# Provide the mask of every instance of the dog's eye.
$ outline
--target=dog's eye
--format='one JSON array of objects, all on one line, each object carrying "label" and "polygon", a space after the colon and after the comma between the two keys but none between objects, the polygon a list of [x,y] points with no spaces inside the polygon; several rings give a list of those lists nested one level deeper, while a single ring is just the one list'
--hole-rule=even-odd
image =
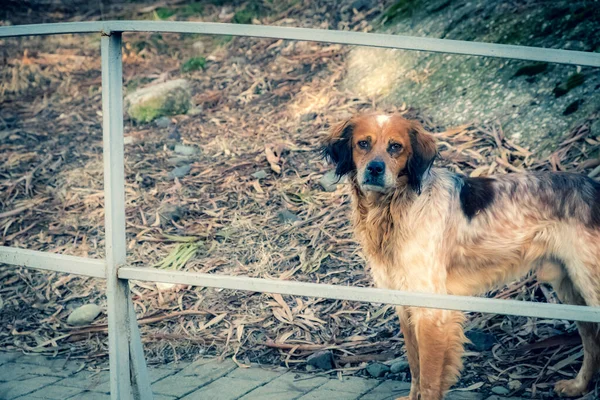
[{"label": "dog's eye", "polygon": [[365,140],[361,140],[360,142],[359,140],[357,144],[359,148],[364,149],[368,149],[369,145],[369,142]]},{"label": "dog's eye", "polygon": [[401,150],[403,146],[401,144],[397,143],[392,143],[391,145],[390,143],[389,150],[391,152],[397,152]]}]

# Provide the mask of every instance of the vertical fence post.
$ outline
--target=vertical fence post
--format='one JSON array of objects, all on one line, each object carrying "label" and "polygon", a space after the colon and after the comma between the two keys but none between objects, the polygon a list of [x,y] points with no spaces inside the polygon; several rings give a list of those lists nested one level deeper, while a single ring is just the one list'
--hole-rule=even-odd
[{"label": "vertical fence post", "polygon": [[106,262],[110,374],[111,399],[115,400],[138,399],[153,399],[151,391],[138,326],[127,280],[117,279],[118,268],[126,263],[125,206],[124,145],[123,130],[122,59],[122,35],[118,32],[101,33],[103,132],[103,142]]}]

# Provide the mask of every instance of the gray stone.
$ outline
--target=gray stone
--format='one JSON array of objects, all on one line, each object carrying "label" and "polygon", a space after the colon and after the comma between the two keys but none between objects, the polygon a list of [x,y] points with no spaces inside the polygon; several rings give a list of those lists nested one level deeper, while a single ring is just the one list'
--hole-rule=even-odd
[{"label": "gray stone", "polygon": [[126,96],[125,101],[127,108],[128,115],[137,122],[144,123],[150,122],[162,116],[185,114],[192,107],[188,81],[184,79],[179,79],[153,85],[139,89]]},{"label": "gray stone", "polygon": [[333,355],[331,351],[320,351],[310,355],[307,360],[307,364],[313,367],[324,370],[330,370],[334,368],[334,362]]},{"label": "gray stone", "polygon": [[408,362],[406,361],[397,361],[399,362],[394,362],[390,367],[390,371],[396,374],[401,372],[405,372],[409,371],[410,367]]},{"label": "gray stone", "polygon": [[278,213],[278,218],[281,223],[291,222],[295,222],[300,220],[300,219],[297,215],[293,213],[288,210],[283,210]]},{"label": "gray stone", "polygon": [[176,178],[182,178],[188,174],[191,170],[191,165],[187,164],[189,165],[185,165],[174,168],[173,170],[169,172],[168,176],[169,180],[173,180]]},{"label": "gray stone", "polygon": [[50,376],[40,376],[30,375],[17,380],[13,380],[6,382],[0,382],[0,399],[5,400],[10,400],[27,394],[49,385],[59,380],[61,378]]},{"label": "gray stone", "polygon": [[18,358],[22,357],[22,353],[10,352],[0,352],[0,365],[6,363],[11,362],[15,362]]},{"label": "gray stone", "polygon": [[263,179],[267,177],[269,175],[264,170],[260,170],[255,172],[252,174],[252,177],[259,179]]},{"label": "gray stone", "polygon": [[76,400],[110,400],[111,398],[110,394],[105,393],[91,392],[85,392],[76,396]]},{"label": "gray stone", "polygon": [[380,363],[373,363],[369,365],[368,365],[366,369],[369,375],[376,378],[383,377],[386,373],[390,371],[390,369],[387,365]]},{"label": "gray stone", "polygon": [[195,147],[183,145],[181,144],[177,144],[174,148],[174,152],[185,156],[191,156],[197,154],[199,151],[199,149]]},{"label": "gray stone", "polygon": [[52,385],[48,386],[27,395],[27,398],[35,399],[56,400],[63,400],[74,396],[82,393],[84,389],[73,387],[64,386],[57,384]]},{"label": "gray stone", "polygon": [[401,382],[397,381],[387,380],[376,387],[363,396],[360,400],[370,400],[393,399],[399,397],[408,395],[410,390],[410,383],[406,382]]},{"label": "gray stone", "polygon": [[462,391],[457,390],[455,391],[449,392],[445,398],[445,400],[479,400],[483,399],[483,396],[479,393],[471,391]]},{"label": "gray stone", "polygon": [[494,386],[491,390],[492,393],[499,395],[506,395],[510,393],[510,390],[504,387],[500,386]]},{"label": "gray stone", "polygon": [[359,399],[360,395],[356,393],[346,392],[339,392],[318,388],[298,398],[298,400],[354,400]]},{"label": "gray stone", "polygon": [[296,374],[289,372],[264,385],[257,388],[239,399],[244,400],[274,400],[295,399],[315,388],[320,386],[327,382],[327,378],[306,374]]},{"label": "gray stone", "polygon": [[282,368],[272,369],[268,369],[264,368],[258,367],[244,368],[237,368],[227,375],[227,377],[238,379],[254,380],[259,382],[264,383],[268,382],[284,374],[287,370]]},{"label": "gray stone", "polygon": [[319,183],[325,191],[329,192],[333,192],[337,189],[337,185],[345,182],[345,177],[341,178],[336,175],[334,169],[326,173],[319,179]]},{"label": "gray stone", "polygon": [[152,387],[155,393],[181,397],[193,392],[203,386],[227,374],[231,371],[236,368],[236,364],[229,360],[222,362],[216,362],[213,360],[201,360],[190,365],[174,375],[171,375],[153,384]]},{"label": "gray stone", "polygon": [[133,137],[131,136],[125,136],[123,140],[124,145],[129,145],[134,143],[135,141]]},{"label": "gray stone", "polygon": [[169,127],[172,123],[169,117],[164,116],[155,120],[155,125],[159,128],[165,128]]},{"label": "gray stone", "polygon": [[74,375],[60,381],[60,385],[64,386],[80,388],[85,390],[89,390],[106,393],[110,392],[110,384],[109,382],[110,376],[108,371],[100,371],[96,372],[88,371],[81,371]]},{"label": "gray stone", "polygon": [[88,325],[100,314],[102,309],[96,304],[88,304],[81,306],[72,311],[67,320],[67,324],[74,326]]},{"label": "gray stone", "polygon": [[320,389],[338,392],[347,392],[356,394],[361,395],[367,392],[380,384],[380,381],[373,379],[369,379],[357,377],[351,377],[345,376],[340,379],[330,379],[329,381],[319,388]]},{"label": "gray stone", "polygon": [[206,386],[182,398],[182,400],[201,400],[208,399],[231,400],[235,400],[261,385],[261,382],[253,380],[236,379],[228,377],[223,377]]},{"label": "gray stone", "polygon": [[303,122],[309,122],[313,120],[317,117],[318,114],[314,112],[311,112],[304,114],[300,117],[300,121]]},{"label": "gray stone", "polygon": [[495,336],[475,329],[469,331],[465,333],[466,337],[472,342],[467,344],[467,349],[478,351],[486,351],[491,350],[496,342]]}]

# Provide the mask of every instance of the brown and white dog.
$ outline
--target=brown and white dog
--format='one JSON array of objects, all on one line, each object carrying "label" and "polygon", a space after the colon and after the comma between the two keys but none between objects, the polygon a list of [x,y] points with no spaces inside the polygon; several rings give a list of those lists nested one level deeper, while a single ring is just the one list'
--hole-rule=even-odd
[{"label": "brown and white dog", "polygon": [[[537,173],[471,178],[431,166],[437,153],[434,136],[426,132],[418,122],[407,120],[398,115],[363,114],[354,117],[333,127],[324,149],[325,155],[335,164],[337,176],[348,176],[352,189],[354,227],[377,287],[397,290],[460,295],[481,294],[536,270],[538,280],[551,284],[562,301],[569,304],[600,306],[600,184],[584,176],[565,173]],[[404,336],[412,378],[409,399],[441,400],[445,393],[458,379],[462,365],[464,316],[461,312],[398,306],[397,311]],[[597,323],[577,323],[584,347],[583,366],[575,379],[558,381],[554,389],[561,396],[577,396],[587,392],[593,374],[600,368],[600,332]]]}]

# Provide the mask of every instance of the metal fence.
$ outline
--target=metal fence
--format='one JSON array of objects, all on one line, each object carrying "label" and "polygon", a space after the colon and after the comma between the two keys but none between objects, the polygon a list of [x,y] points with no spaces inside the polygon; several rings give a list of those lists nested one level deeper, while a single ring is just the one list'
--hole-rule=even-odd
[{"label": "metal fence", "polygon": [[595,322],[600,322],[600,309],[590,307],[421,293],[273,280],[131,267],[126,264],[125,206],[122,70],[122,32],[161,32],[243,36],[331,43],[515,59],[596,67],[600,67],[600,54],[596,53],[405,36],[283,27],[193,22],[109,21],[105,22],[82,22],[0,27],[0,37],[85,33],[101,33],[103,142],[106,254],[104,261],[0,246],[0,262],[13,265],[102,278],[107,279],[110,375],[111,399],[153,399],[138,326],[129,289],[129,280],[160,282],[315,297],[477,312]]}]

